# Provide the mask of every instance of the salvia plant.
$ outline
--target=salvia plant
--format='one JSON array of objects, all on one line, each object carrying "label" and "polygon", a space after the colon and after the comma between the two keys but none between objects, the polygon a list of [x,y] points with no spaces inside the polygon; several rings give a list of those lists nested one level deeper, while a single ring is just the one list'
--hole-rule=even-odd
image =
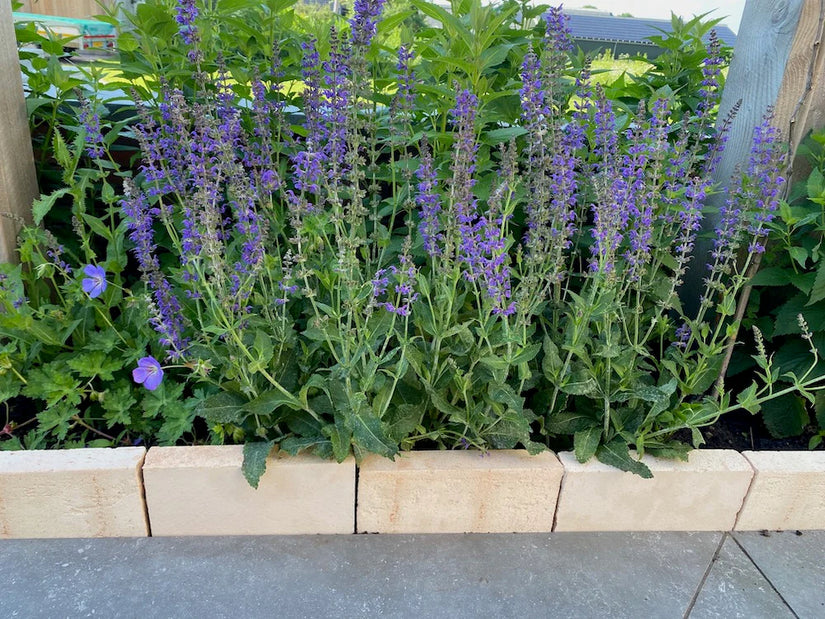
[{"label": "salvia plant", "polygon": [[[728,186],[711,256],[695,257],[693,249],[728,127],[714,122],[720,73],[719,42],[711,35],[696,107],[674,123],[671,99],[663,96],[640,103],[632,118],[622,121],[600,87],[591,85],[588,66],[570,71],[571,38],[560,7],[549,10],[526,52],[519,54],[515,89],[520,111],[515,124],[501,120],[485,74],[491,65],[514,62],[510,44],[493,61],[482,50],[497,42],[475,22],[495,22],[496,12],[471,7],[454,19],[428,8],[451,25],[481,64],[449,70],[450,84],[430,84],[433,65],[410,44],[398,48],[392,79],[376,79],[380,55],[374,42],[383,1],[357,0],[349,23],[333,28],[322,50],[314,37],[301,42],[300,87],[288,89],[279,46],[271,52],[272,66],[240,85],[220,62],[205,59],[199,10],[194,0],[181,0],[176,16],[179,39],[187,46],[192,78],[179,88],[173,79],[160,85],[158,100],[143,106],[136,133],[143,154],[140,174],[125,181],[121,208],[146,293],[136,298],[147,313],[163,356],[135,350],[132,379],[148,390],[164,389],[170,371],[196,384],[197,411],[217,438],[246,439],[245,474],[255,485],[272,445],[293,453],[306,448],[337,460],[371,451],[391,457],[401,448],[525,448],[534,452],[570,441],[582,462],[592,457],[645,476],[651,474],[628,450],[683,457],[688,449],[672,435],[687,429],[698,447],[702,428],[736,407],[752,411],[791,388],[812,399],[818,384],[811,371],[783,377],[790,385],[775,389],[777,374],[761,343],[756,356],[762,379],[734,398],[717,381],[725,346],[736,331],[735,306],[752,260],[762,252],[782,186],[780,137],[767,118],[755,131],[751,157]],[[685,270],[699,259],[706,274],[702,290],[683,290]],[[91,297],[105,276],[93,267],[80,287]],[[698,296],[699,313],[688,315],[680,306],[685,294]],[[423,105],[436,91],[451,98],[449,107]],[[91,154],[100,138],[90,126],[85,133]]]}]

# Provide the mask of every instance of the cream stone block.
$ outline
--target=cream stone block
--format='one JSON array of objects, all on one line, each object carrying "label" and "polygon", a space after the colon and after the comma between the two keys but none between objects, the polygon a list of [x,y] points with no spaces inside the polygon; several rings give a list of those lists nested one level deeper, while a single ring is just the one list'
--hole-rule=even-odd
[{"label": "cream stone block", "polygon": [[754,469],[755,476],[736,524],[736,530],[748,530],[825,529],[825,451],[768,452],[747,451],[743,453]]},{"label": "cream stone block", "polygon": [[144,447],[125,447],[112,449],[102,448],[0,452],[0,538],[138,537],[146,537],[148,532],[141,480],[141,467],[145,454]]},{"label": "cream stone block", "polygon": [[535,532],[551,531],[563,469],[554,454],[547,452],[532,456],[522,450],[502,450],[485,453],[474,451],[423,451],[400,454],[394,461],[378,456],[366,456],[359,468],[357,520],[358,532],[396,533]]},{"label": "cream stone block", "polygon": [[152,536],[192,535],[245,535],[354,533],[355,463],[351,457],[340,464],[307,454],[292,456],[278,452],[270,456],[257,490],[249,486],[242,473],[243,446],[196,446],[192,447],[154,447],[149,450],[144,466],[146,497]]},{"label": "cream stone block", "polygon": [[642,460],[653,472],[653,479],[646,479],[601,463],[594,459],[584,464],[579,463],[571,451],[558,454],[565,470],[556,518],[555,531],[727,531],[732,529],[753,475],[753,471],[746,459],[733,450],[695,450],[690,453],[688,462],[657,458],[647,455]]}]

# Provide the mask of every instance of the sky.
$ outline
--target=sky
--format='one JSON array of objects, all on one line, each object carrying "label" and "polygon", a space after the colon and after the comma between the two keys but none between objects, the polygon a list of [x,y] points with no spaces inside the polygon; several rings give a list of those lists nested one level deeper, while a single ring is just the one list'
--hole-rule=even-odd
[{"label": "sky", "polygon": [[723,23],[737,33],[745,0],[681,0],[677,2],[672,0],[568,0],[563,5],[568,8],[577,8],[587,5],[595,6],[600,10],[607,11],[617,15],[624,13],[629,13],[635,17],[670,18],[671,11],[681,16],[687,18],[713,10],[710,17],[726,17]]}]

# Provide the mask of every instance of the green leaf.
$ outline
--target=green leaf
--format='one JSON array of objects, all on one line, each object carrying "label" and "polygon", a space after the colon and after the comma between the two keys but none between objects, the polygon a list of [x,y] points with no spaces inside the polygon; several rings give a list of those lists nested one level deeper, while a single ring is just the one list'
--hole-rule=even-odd
[{"label": "green leaf", "polygon": [[563,384],[559,389],[563,392],[572,395],[580,395],[584,396],[597,394],[598,389],[598,385],[595,379],[591,376],[587,376],[583,373],[578,373],[571,377],[569,381]]},{"label": "green leaf", "polygon": [[64,170],[68,170],[72,168],[72,158],[67,145],[59,130],[55,129],[53,140],[53,145],[55,157],[58,163]]},{"label": "green leaf", "polygon": [[620,437],[616,437],[608,443],[599,447],[596,452],[596,456],[599,461],[603,463],[617,468],[623,471],[631,472],[643,478],[648,479],[653,477],[652,473],[648,467],[642,462],[631,457],[627,443]]},{"label": "green leaf", "polygon": [[545,377],[551,381],[555,381],[562,369],[563,363],[559,355],[558,348],[549,337],[545,337],[543,343],[544,356],[542,362],[542,371]]},{"label": "green leaf", "polygon": [[394,441],[399,442],[415,431],[416,427],[420,424],[422,416],[422,409],[420,406],[411,404],[398,404],[390,407],[388,411],[386,420],[388,436]]},{"label": "green leaf", "polygon": [[310,449],[315,449],[316,451],[327,450],[331,455],[332,451],[330,440],[322,435],[309,435],[305,436],[291,436],[284,439],[279,443],[280,449],[291,455],[296,455],[301,452]]},{"label": "green leaf", "polygon": [[398,445],[388,437],[381,421],[376,417],[368,415],[352,415],[348,420],[352,428],[353,438],[356,445],[370,452],[389,457],[393,457],[398,451]]},{"label": "green leaf", "polygon": [[253,400],[243,405],[242,409],[250,414],[263,416],[268,415],[273,412],[279,407],[284,405],[294,410],[301,410],[300,403],[295,397],[273,389],[262,394]]},{"label": "green leaf", "polygon": [[584,430],[579,431],[574,434],[574,450],[576,458],[580,463],[584,463],[591,459],[595,454],[601,440],[603,429],[597,426],[593,426]]},{"label": "green leaf", "polygon": [[512,139],[523,135],[528,132],[525,128],[517,126],[508,127],[490,130],[484,134],[483,139],[485,143],[493,145],[504,142],[508,142]]},{"label": "green leaf", "polygon": [[274,441],[266,442],[254,442],[244,444],[243,451],[243,457],[242,472],[249,485],[256,489],[258,488],[260,479],[266,470],[267,459],[274,445]]},{"label": "green leaf", "polygon": [[758,401],[757,394],[758,386],[756,382],[754,382],[749,386],[737,395],[736,400],[743,408],[752,414],[756,414],[760,412],[761,406]]},{"label": "green leaf", "polygon": [[101,404],[106,413],[105,418],[107,422],[107,427],[110,428],[117,424],[126,425],[131,422],[131,414],[137,402],[132,393],[132,387],[125,381],[119,381],[116,385],[104,392]]},{"label": "green leaf", "polygon": [[325,433],[328,434],[332,446],[333,456],[337,462],[341,462],[350,455],[353,435],[351,431],[345,425],[340,415],[334,424],[327,425],[324,429]]},{"label": "green leaf", "polygon": [[810,292],[810,297],[805,306],[809,306],[825,299],[825,261],[820,261],[819,267],[818,267],[814,284]]},{"label": "green leaf", "polygon": [[40,198],[34,201],[32,207],[32,214],[35,225],[40,225],[43,219],[51,210],[58,199],[67,194],[71,190],[68,188],[63,188],[53,192],[49,195],[41,194]]},{"label": "green leaf", "polygon": [[510,364],[505,359],[491,355],[489,355],[480,359],[480,363],[485,366],[493,370],[507,370]]},{"label": "green leaf", "polygon": [[68,360],[67,365],[81,377],[86,378],[100,377],[103,380],[113,380],[113,372],[121,369],[121,362],[117,359],[112,359],[104,351],[94,351],[86,353],[75,353],[73,357]]},{"label": "green leaf", "polygon": [[570,435],[590,427],[598,424],[597,420],[590,416],[582,413],[563,411],[552,415],[548,417],[545,427],[547,431],[552,434],[563,435]]},{"label": "green leaf", "polygon": [[524,398],[518,395],[513,388],[505,383],[490,383],[488,387],[488,393],[492,401],[503,404],[518,413],[523,413],[524,409]]},{"label": "green leaf", "polygon": [[810,420],[804,402],[801,398],[793,394],[787,394],[762,403],[762,414],[765,425],[774,438],[784,438],[801,435]]},{"label": "green leaf", "polygon": [[516,353],[514,357],[509,360],[511,365],[518,365],[532,361],[537,355],[543,346],[540,342],[525,348]]},{"label": "green leaf", "polygon": [[0,403],[4,402],[15,397],[19,394],[22,384],[11,372],[0,374]]},{"label": "green leaf", "polygon": [[815,409],[816,419],[818,424],[821,429],[825,429],[825,391],[817,391],[815,398]]},{"label": "green leaf", "polygon": [[814,167],[809,176],[807,182],[807,193],[810,198],[817,198],[822,197],[823,193],[825,193],[825,178],[822,173],[818,168]]},{"label": "green leaf", "polygon": [[207,398],[198,404],[196,411],[197,415],[205,418],[208,423],[233,423],[237,424],[241,423],[246,416],[244,413],[246,402],[240,395],[228,392],[222,392]]},{"label": "green leaf", "polygon": [[191,399],[186,401],[177,400],[165,406],[161,412],[163,420],[163,423],[158,431],[158,441],[163,445],[174,445],[184,434],[192,432],[192,425],[196,416],[194,404]]},{"label": "green leaf", "polygon": [[789,248],[789,253],[792,259],[798,263],[802,268],[805,268],[808,257],[808,252],[804,247],[794,246]]},{"label": "green leaf", "polygon": [[769,267],[758,271],[750,281],[750,285],[758,287],[763,286],[784,286],[791,283],[792,273],[781,267]]},{"label": "green leaf", "polygon": [[515,447],[519,443],[526,444],[530,439],[530,427],[526,418],[512,410],[508,410],[496,420],[492,426],[486,431],[481,434],[490,442],[491,446],[497,449],[510,449]]},{"label": "green leaf", "polygon": [[54,362],[45,365],[41,368],[37,368],[30,370],[27,376],[27,383],[23,390],[23,394],[29,397],[42,399],[46,401],[48,407],[52,407],[62,400],[75,406],[81,403],[81,382],[76,380],[71,374],[66,366],[58,362]]}]

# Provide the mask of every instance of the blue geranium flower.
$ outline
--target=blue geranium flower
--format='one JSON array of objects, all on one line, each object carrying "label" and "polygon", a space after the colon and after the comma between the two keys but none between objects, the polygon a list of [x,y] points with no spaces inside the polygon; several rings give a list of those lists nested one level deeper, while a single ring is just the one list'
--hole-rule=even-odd
[{"label": "blue geranium flower", "polygon": [[106,273],[104,268],[93,265],[88,265],[84,267],[83,271],[86,276],[81,283],[83,291],[87,293],[92,298],[96,298],[102,294],[107,288],[107,282],[105,278]]},{"label": "blue geranium flower", "polygon": [[153,391],[159,386],[163,378],[164,372],[159,362],[153,356],[148,356],[138,360],[138,367],[133,370],[132,375],[135,382],[139,384],[143,384],[146,389]]}]

